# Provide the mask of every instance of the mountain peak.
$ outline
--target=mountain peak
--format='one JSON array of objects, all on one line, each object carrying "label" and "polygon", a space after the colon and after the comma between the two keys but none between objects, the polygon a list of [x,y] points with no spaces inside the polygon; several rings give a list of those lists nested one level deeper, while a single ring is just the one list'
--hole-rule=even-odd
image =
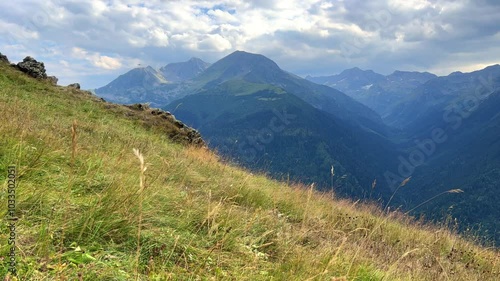
[{"label": "mountain peak", "polygon": [[198,75],[207,69],[210,65],[210,64],[196,57],[191,57],[187,62],[170,63],[160,69],[160,71],[163,75],[165,77],[170,81],[175,82],[179,82],[191,79]]},{"label": "mountain peak", "polygon": [[369,73],[374,71],[370,70],[363,70],[358,67],[352,67],[354,68],[347,69],[341,72],[341,74],[346,74],[363,73]]},{"label": "mountain peak", "polygon": [[[271,77],[280,73],[283,72],[275,62],[264,56],[259,54],[255,54],[243,51],[235,51],[210,66],[207,72],[211,72],[205,76],[212,76],[201,79],[214,80],[220,82],[239,77],[241,78],[248,75],[252,76],[251,81],[256,82],[268,79],[265,77]],[[218,77],[214,79],[213,75]]]},{"label": "mountain peak", "polygon": [[262,56],[263,55],[248,52],[240,50],[237,50],[230,54],[231,55],[253,55],[258,56],[258,55]]},{"label": "mountain peak", "polygon": [[453,76],[465,74],[464,73],[460,71],[456,71],[451,73],[447,76]]},{"label": "mountain peak", "polygon": [[221,60],[230,59],[237,59],[244,63],[250,62],[250,61],[262,63],[271,63],[277,66],[275,62],[261,54],[256,54],[244,51],[237,50],[224,58]]},{"label": "mountain peak", "polygon": [[364,72],[364,70],[363,70],[358,67],[354,67],[349,69],[347,69],[343,71],[350,72]]}]

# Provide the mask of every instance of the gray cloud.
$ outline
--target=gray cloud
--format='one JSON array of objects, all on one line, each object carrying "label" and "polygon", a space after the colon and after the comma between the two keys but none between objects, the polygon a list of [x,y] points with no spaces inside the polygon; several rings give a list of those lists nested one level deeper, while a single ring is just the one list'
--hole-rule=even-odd
[{"label": "gray cloud", "polygon": [[159,67],[168,63],[182,61],[194,56],[213,62],[235,50],[245,50],[264,54],[274,60],[284,69],[301,75],[312,74],[319,75],[332,74],[354,66],[385,73],[395,70],[429,70],[443,75],[455,70],[469,71],[499,62],[500,44],[500,3],[494,0],[471,1],[467,0],[382,0],[366,1],[362,0],[256,1],[231,0],[211,1],[174,1],[154,0],[145,2],[134,0],[97,1],[22,0],[0,2],[0,50],[16,61],[29,54],[46,62],[49,73],[59,76],[61,83],[80,82],[86,87],[98,87],[138,64]]}]

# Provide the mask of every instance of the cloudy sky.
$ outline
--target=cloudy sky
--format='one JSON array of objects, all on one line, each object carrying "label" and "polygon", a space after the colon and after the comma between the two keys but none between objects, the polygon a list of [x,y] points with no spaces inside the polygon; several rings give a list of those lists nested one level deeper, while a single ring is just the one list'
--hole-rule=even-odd
[{"label": "cloudy sky", "polygon": [[496,0],[281,0],[257,0],[253,1],[233,0],[209,1],[144,0],[67,0],[13,0],[0,2],[0,51],[16,62],[28,55],[45,62],[49,75],[56,75],[62,85],[78,81],[86,88],[100,87],[131,68],[148,65],[159,67],[171,62],[185,61],[192,57],[198,57],[208,62],[213,62],[236,50],[263,54],[275,61],[284,69],[302,76],[335,74],[355,66],[384,74],[388,74],[397,69],[427,71],[442,75],[458,70],[465,72],[483,68],[488,65],[500,63],[500,1]]}]

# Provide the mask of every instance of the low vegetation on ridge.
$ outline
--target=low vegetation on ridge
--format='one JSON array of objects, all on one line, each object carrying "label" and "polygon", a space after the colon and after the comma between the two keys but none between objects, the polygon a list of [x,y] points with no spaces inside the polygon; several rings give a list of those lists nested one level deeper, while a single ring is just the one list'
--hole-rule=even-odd
[{"label": "low vegetation on ridge", "polygon": [[[203,148],[183,145],[170,140],[162,130],[140,118],[130,118],[133,110],[115,108],[91,98],[78,90],[54,86],[47,82],[35,80],[0,62],[0,179],[2,186],[0,193],[0,213],[7,214],[7,167],[13,164],[17,166],[18,184],[16,191],[16,247],[18,280],[495,280],[500,273],[498,250],[482,247],[459,237],[449,230],[417,222],[396,212],[385,212],[376,207],[340,199],[331,199],[332,195],[315,192],[312,186],[281,183],[224,163],[214,153]],[[8,273],[9,231],[4,214],[0,233],[0,275],[7,280],[16,280]]]}]

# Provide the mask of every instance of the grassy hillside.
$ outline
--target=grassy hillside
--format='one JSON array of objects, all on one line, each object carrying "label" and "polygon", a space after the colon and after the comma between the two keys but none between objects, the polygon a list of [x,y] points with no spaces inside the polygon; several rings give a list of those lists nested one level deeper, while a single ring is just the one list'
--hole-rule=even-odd
[{"label": "grassy hillside", "polygon": [[[166,132],[128,109],[97,101],[79,91],[50,85],[28,77],[0,63],[0,180],[2,184],[0,195],[0,213],[7,214],[7,168],[13,164],[17,166],[18,183],[16,197],[16,243],[18,280],[494,280],[500,271],[498,251],[480,247],[459,238],[448,231],[412,221],[395,212],[384,214],[375,208],[343,200],[331,200],[331,194],[319,194],[309,187],[279,183],[223,163],[212,152],[199,148],[182,146],[168,139]],[[0,232],[0,277],[7,274],[9,222],[3,214]],[[146,166],[141,168],[142,156]],[[137,148],[141,154],[132,152]]]}]

